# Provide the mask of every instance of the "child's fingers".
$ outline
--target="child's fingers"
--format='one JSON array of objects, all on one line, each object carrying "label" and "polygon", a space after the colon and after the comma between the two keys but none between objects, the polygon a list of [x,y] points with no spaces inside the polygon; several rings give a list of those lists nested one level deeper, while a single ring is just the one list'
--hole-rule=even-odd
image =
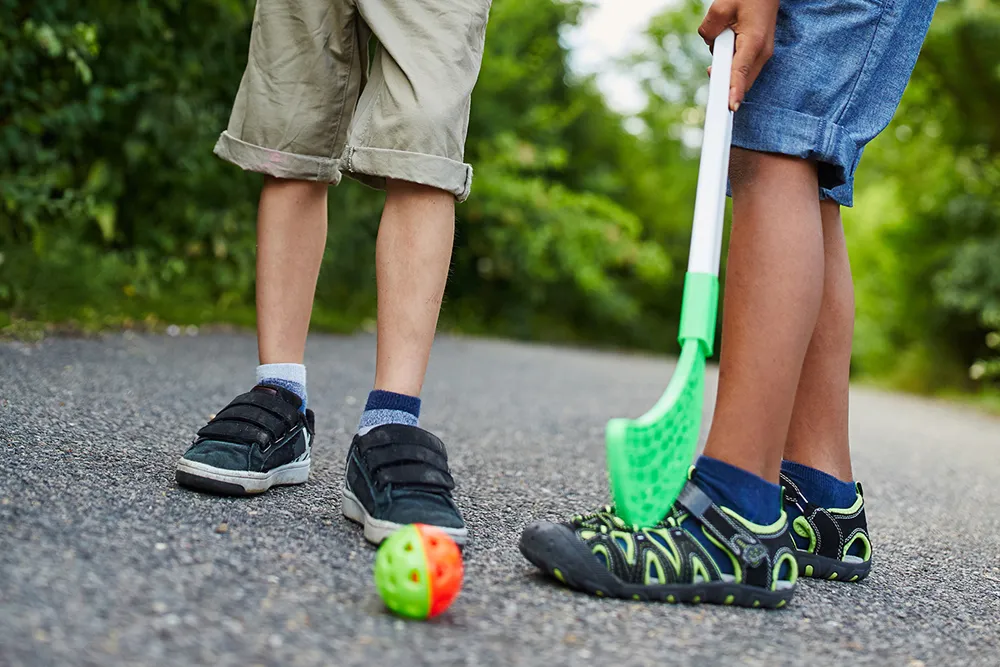
[{"label": "child's fingers", "polygon": [[698,29],[698,33],[709,46],[712,47],[716,38],[721,32],[732,24],[736,17],[736,6],[729,0],[715,0],[710,7],[703,21]]},{"label": "child's fingers", "polygon": [[763,34],[745,33],[736,33],[736,48],[733,60],[730,87],[730,107],[732,111],[737,111],[744,98],[766,61],[770,58],[774,43]]},{"label": "child's fingers", "polygon": [[736,111],[766,62],[772,55],[775,26],[779,0],[714,0],[698,30],[700,36],[711,46],[722,31],[731,26],[736,34],[736,49],[733,61],[729,105],[732,110]]}]

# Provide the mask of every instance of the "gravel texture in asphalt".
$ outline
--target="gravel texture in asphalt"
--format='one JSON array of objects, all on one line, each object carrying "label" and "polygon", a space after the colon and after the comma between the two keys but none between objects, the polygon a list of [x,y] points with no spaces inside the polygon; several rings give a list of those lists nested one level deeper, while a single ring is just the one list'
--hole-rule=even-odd
[{"label": "gravel texture in asphalt", "polygon": [[521,528],[536,518],[556,519],[606,502],[603,429],[608,417],[639,415],[657,399],[672,371],[665,359],[443,337],[436,346],[425,390],[423,424],[447,442],[471,536],[463,591],[451,610],[433,622],[406,622],[386,613],[371,580],[374,551],[339,511],[344,457],[374,372],[374,337],[314,336],[307,352],[310,403],[319,422],[310,483],[251,498],[219,498],[177,488],[173,467],[194,433],[215,412],[252,384],[257,349],[251,334],[176,336],[124,335],[93,340],[51,339],[36,345],[0,343],[0,665],[405,665],[885,665],[1000,665],[1000,420],[954,405],[856,388],[852,398],[852,432],[856,473],[866,486],[876,562],[870,579],[858,584],[804,581],[793,603],[783,611],[632,603],[587,597],[560,588],[535,573],[515,548]]}]

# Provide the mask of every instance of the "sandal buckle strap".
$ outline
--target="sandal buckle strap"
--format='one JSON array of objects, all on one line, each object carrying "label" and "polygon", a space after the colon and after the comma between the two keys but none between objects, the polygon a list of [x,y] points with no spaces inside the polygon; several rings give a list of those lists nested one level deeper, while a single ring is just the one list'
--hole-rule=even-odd
[{"label": "sandal buckle strap", "polygon": [[712,500],[708,495],[693,483],[687,481],[676,502],[682,506],[694,517],[717,539],[728,547],[734,555],[751,567],[756,568],[766,561],[768,557],[767,549],[755,536],[737,527],[716,509]]}]

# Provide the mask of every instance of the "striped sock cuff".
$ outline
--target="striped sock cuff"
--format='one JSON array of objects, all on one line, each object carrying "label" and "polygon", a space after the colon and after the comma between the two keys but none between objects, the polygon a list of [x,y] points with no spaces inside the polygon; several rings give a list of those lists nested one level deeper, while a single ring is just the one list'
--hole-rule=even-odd
[{"label": "striped sock cuff", "polygon": [[359,423],[358,434],[363,435],[372,429],[387,424],[399,424],[411,426],[418,426],[421,403],[420,398],[382,390],[372,390],[369,395]]},{"label": "striped sock cuff", "polygon": [[419,419],[411,413],[405,411],[380,409],[381,410],[368,410],[363,413],[360,420],[358,431],[361,436],[374,428],[388,424],[399,424],[411,426],[419,426]]}]

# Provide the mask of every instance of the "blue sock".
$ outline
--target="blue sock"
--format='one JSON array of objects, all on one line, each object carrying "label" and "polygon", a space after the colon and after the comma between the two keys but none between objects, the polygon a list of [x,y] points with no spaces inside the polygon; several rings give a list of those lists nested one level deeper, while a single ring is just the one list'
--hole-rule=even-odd
[{"label": "blue sock", "polygon": [[779,519],[781,512],[781,489],[779,485],[773,484],[754,474],[710,457],[701,456],[696,463],[693,481],[700,488],[712,499],[715,504],[729,508],[745,519],[757,524],[770,525]]},{"label": "blue sock", "polygon": [[399,424],[413,426],[418,426],[421,400],[417,397],[380,390],[373,390],[369,394],[364,411],[359,422],[358,433],[363,435],[374,428],[388,424]]},{"label": "blue sock", "polygon": [[798,486],[802,493],[810,503],[826,508],[849,508],[855,503],[857,496],[856,485],[852,482],[845,482],[820,470],[801,464],[785,460],[781,465],[782,472]]},{"label": "blue sock", "polygon": [[300,411],[304,413],[307,407],[306,370],[304,364],[286,363],[277,363],[275,364],[262,364],[257,367],[256,376],[258,385],[263,384],[280,387],[297,395],[301,400]]}]

